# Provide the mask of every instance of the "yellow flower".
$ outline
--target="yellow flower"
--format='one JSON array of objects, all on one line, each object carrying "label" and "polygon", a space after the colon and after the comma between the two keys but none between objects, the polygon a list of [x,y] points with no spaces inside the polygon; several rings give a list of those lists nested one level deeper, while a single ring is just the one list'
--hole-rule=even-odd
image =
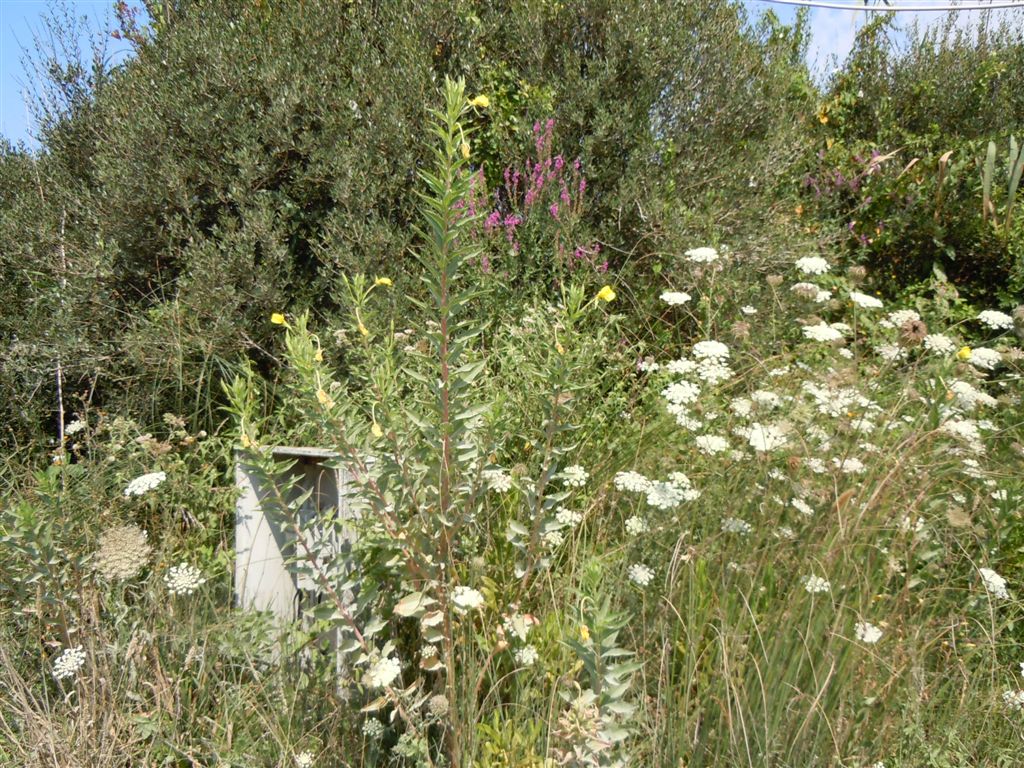
[{"label": "yellow flower", "polygon": [[320,404],[327,408],[332,408],[335,404],[333,400],[327,392],[321,388],[317,390],[316,397]]},{"label": "yellow flower", "polygon": [[610,285],[604,285],[596,295],[596,299],[609,303],[616,298],[616,293]]},{"label": "yellow flower", "polygon": [[314,355],[315,362],[323,362],[323,354],[321,349],[318,347]]},{"label": "yellow flower", "polygon": [[590,638],[590,631],[588,625],[580,625],[580,635],[583,642],[588,642]]},{"label": "yellow flower", "polygon": [[556,350],[560,355],[564,355],[565,354],[565,350],[563,346],[560,342],[556,341],[555,346]]},{"label": "yellow flower", "polygon": [[369,335],[369,332],[365,325],[360,321],[358,325],[358,330],[361,335],[365,337]]},{"label": "yellow flower", "polygon": [[467,141],[463,141],[460,146],[460,150],[462,155],[464,159],[469,159],[470,155],[470,146]]},{"label": "yellow flower", "polygon": [[373,436],[379,438],[383,436],[383,431],[380,425],[376,422],[372,423],[371,431]]},{"label": "yellow flower", "polygon": [[972,350],[969,346],[964,346],[957,352],[957,358],[961,360],[967,360],[970,358]]},{"label": "yellow flower", "polygon": [[482,108],[488,108],[490,104],[489,99],[486,95],[478,95],[468,102],[472,106]]},{"label": "yellow flower", "polygon": [[248,448],[252,446],[252,442],[251,438],[247,434],[243,432],[241,436],[241,440],[240,440],[242,448]]},{"label": "yellow flower", "polygon": [[795,213],[798,217],[803,215],[804,209],[802,205],[802,204],[798,204],[795,208]]},{"label": "yellow flower", "polygon": [[273,313],[270,319],[272,324],[282,325],[286,324],[286,319],[284,315],[280,313]]},{"label": "yellow flower", "polygon": [[387,277],[377,277],[374,283],[375,286],[387,286],[389,287],[393,285],[393,283],[391,279]]},{"label": "yellow flower", "polygon": [[821,124],[826,124],[829,122],[829,118],[825,110],[825,107],[822,107],[818,113],[818,119]]}]

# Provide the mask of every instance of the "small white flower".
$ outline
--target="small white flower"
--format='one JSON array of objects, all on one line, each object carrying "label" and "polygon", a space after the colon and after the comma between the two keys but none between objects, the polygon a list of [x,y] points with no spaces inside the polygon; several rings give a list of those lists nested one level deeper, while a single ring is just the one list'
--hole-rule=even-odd
[{"label": "small white flower", "polygon": [[895,362],[903,359],[907,357],[907,353],[905,349],[896,344],[890,343],[885,343],[875,347],[875,352],[884,360],[888,362]]},{"label": "small white flower", "polygon": [[573,510],[568,509],[564,507],[559,507],[556,512],[555,520],[561,525],[573,527],[577,526],[583,519],[582,514]]},{"label": "small white flower", "polygon": [[988,568],[980,568],[979,571],[984,586],[993,597],[1000,599],[1008,599],[1010,596],[1006,587],[1007,583],[1005,579],[993,570]]},{"label": "small white flower", "polygon": [[696,263],[710,263],[716,261],[719,257],[718,251],[714,248],[710,247],[699,247],[685,251],[685,257],[690,261]]},{"label": "small white flower", "polygon": [[814,509],[801,498],[795,497],[789,503],[802,514],[809,517],[814,515]]},{"label": "small white flower", "polygon": [[170,593],[176,595],[191,595],[207,580],[198,568],[186,562],[182,562],[178,565],[170,567],[164,577],[165,585]]},{"label": "small white flower", "polygon": [[635,563],[628,568],[628,578],[635,584],[640,587],[647,587],[653,579],[654,575],[654,571],[646,565],[641,563]]},{"label": "small white flower", "polygon": [[72,436],[84,430],[87,426],[86,422],[77,418],[65,425],[64,432],[65,436]]},{"label": "small white flower", "polygon": [[484,604],[484,597],[478,590],[465,586],[461,585],[455,587],[452,593],[451,600],[455,608],[461,613],[482,608]]},{"label": "small white flower", "polygon": [[888,328],[900,328],[908,322],[915,322],[921,320],[919,313],[913,310],[907,309],[901,309],[889,313],[886,319],[879,322],[880,326]]},{"label": "small white flower", "polygon": [[669,291],[661,293],[660,297],[662,301],[671,306],[679,306],[685,304],[691,300],[691,296],[685,292]]},{"label": "small white flower", "polygon": [[804,274],[819,275],[827,273],[831,268],[827,260],[818,256],[809,256],[798,259],[795,263],[796,268]]},{"label": "small white flower", "polygon": [[529,667],[534,665],[539,659],[539,654],[536,648],[532,645],[526,645],[515,652],[515,658],[518,665],[524,667]]},{"label": "small white flower", "polygon": [[700,389],[698,385],[687,381],[672,383],[664,389],[661,393],[664,398],[670,403],[674,405],[687,405],[696,401],[700,394]]},{"label": "small white flower", "polygon": [[938,354],[949,354],[956,351],[956,342],[947,335],[938,333],[926,335],[923,342],[925,348]]},{"label": "small white flower", "polygon": [[831,342],[840,340],[844,337],[842,332],[823,322],[821,322],[813,326],[809,325],[802,328],[803,335],[807,338],[815,341],[824,342]]},{"label": "small white flower", "polygon": [[295,755],[294,758],[297,768],[311,768],[314,764],[314,757],[312,753],[308,751],[304,751]]},{"label": "small white flower", "polygon": [[123,493],[125,497],[134,496],[140,496],[157,487],[166,480],[166,473],[161,471],[141,475],[129,482]]},{"label": "small white flower", "polygon": [[505,493],[512,489],[512,478],[508,473],[501,469],[486,469],[481,474],[482,478],[487,486],[488,490],[500,493]]},{"label": "small white flower", "polygon": [[878,627],[868,622],[859,622],[855,624],[855,637],[860,641],[867,644],[875,644],[880,640],[883,634],[882,630]]},{"label": "small white flower", "polygon": [[811,594],[821,593],[830,591],[830,583],[825,579],[816,575],[811,574],[803,580],[804,587],[807,592]]},{"label": "small white flower", "polygon": [[617,490],[641,493],[646,493],[649,489],[651,485],[651,481],[644,476],[634,471],[618,472],[612,481]]},{"label": "small white flower", "polygon": [[883,308],[883,302],[879,299],[870,295],[855,291],[851,291],[849,295],[850,300],[857,305],[863,308]]},{"label": "small white flower", "polygon": [[648,525],[645,519],[639,516],[634,515],[627,519],[624,525],[627,533],[631,536],[636,536],[648,531]]},{"label": "small white flower", "polygon": [[742,314],[747,315],[752,315],[757,314],[758,310],[754,306],[748,305],[743,305],[740,310]]},{"label": "small white flower", "polygon": [[580,465],[573,465],[564,469],[561,474],[563,483],[567,487],[579,488],[585,485],[589,477],[589,473]]},{"label": "small white flower", "polygon": [[987,370],[992,370],[1001,362],[1001,356],[999,352],[989,348],[979,347],[971,350],[968,362],[977,367]]},{"label": "small white flower", "polygon": [[53,675],[56,680],[61,680],[67,678],[76,676],[85,664],[86,659],[86,655],[82,646],[78,646],[66,648],[55,660],[53,664]]},{"label": "small white flower", "polygon": [[730,358],[730,352],[728,346],[723,343],[713,340],[705,340],[695,344],[692,351],[695,358],[700,359],[707,359],[724,360]]},{"label": "small white flower", "polygon": [[764,425],[756,422],[743,431],[751,448],[756,451],[764,453],[779,449],[785,446],[787,442],[786,434],[778,427],[774,425]]},{"label": "small white flower", "polygon": [[1024,710],[1024,690],[1007,690],[1002,695],[1004,703],[1008,708],[1017,711]]},{"label": "small white flower", "polygon": [[401,663],[396,657],[385,657],[379,659],[371,666],[367,672],[366,681],[368,686],[372,688],[384,688],[390,686],[401,673]]},{"label": "small white flower", "polygon": [[1012,316],[996,310],[985,310],[980,312],[977,318],[982,323],[990,328],[997,330],[1012,330],[1014,322]]},{"label": "small white flower", "polygon": [[732,533],[742,535],[746,535],[751,532],[752,526],[747,522],[741,519],[733,517],[724,518],[721,524],[721,530],[725,533]]},{"label": "small white flower", "polygon": [[695,438],[695,442],[701,452],[708,455],[714,455],[728,450],[729,445],[726,439],[718,435],[703,435]]}]

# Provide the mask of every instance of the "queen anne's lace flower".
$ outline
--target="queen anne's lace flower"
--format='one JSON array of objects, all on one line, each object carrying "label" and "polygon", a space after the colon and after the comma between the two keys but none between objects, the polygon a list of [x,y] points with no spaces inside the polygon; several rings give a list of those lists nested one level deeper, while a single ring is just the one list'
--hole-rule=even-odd
[{"label": "queen anne's lace flower", "polygon": [[186,562],[182,562],[180,565],[170,567],[164,577],[165,585],[170,593],[176,595],[190,595],[197,591],[207,580],[198,568]]},{"label": "queen anne's lace flower", "polygon": [[625,491],[641,493],[646,493],[651,485],[651,481],[644,476],[634,471],[618,472],[613,481],[615,488],[621,491]]},{"label": "queen anne's lace flower", "polygon": [[809,256],[798,259],[795,263],[796,268],[804,274],[819,275],[829,272],[830,266],[827,260],[818,256]]},{"label": "queen anne's lace flower", "polygon": [[55,660],[53,664],[53,675],[55,679],[60,680],[76,676],[84,665],[86,660],[86,655],[82,646],[78,646],[66,648]]},{"label": "queen anne's lace flower", "polygon": [[701,452],[710,455],[718,454],[727,450],[729,446],[728,442],[725,438],[718,435],[703,435],[695,438],[695,442]]},{"label": "queen anne's lace flower", "polygon": [[166,472],[159,471],[142,475],[133,479],[124,490],[124,496],[140,496],[157,487],[166,480]]},{"label": "queen anne's lace flower", "polygon": [[756,422],[742,431],[747,438],[749,445],[757,452],[769,452],[784,447],[788,440],[782,429],[775,425],[764,425]]},{"label": "queen anne's lace flower", "polygon": [[997,310],[985,310],[980,312],[977,318],[982,323],[990,328],[997,330],[1013,330],[1013,317]]},{"label": "queen anne's lace flower", "polygon": [[110,580],[123,580],[135,577],[147,563],[152,550],[147,541],[148,535],[146,531],[135,525],[124,525],[110,528],[100,536],[100,545],[95,558],[97,572]]},{"label": "queen anne's lace flower", "polygon": [[692,351],[695,358],[700,359],[709,359],[724,360],[730,358],[730,352],[728,346],[723,343],[713,340],[705,340],[695,344]]},{"label": "queen anne's lace flower", "polygon": [[1002,695],[1004,703],[1009,709],[1017,711],[1024,710],[1024,690],[1007,690]]},{"label": "queen anne's lace flower", "polygon": [[631,581],[638,586],[643,587],[648,586],[653,579],[654,575],[654,571],[646,565],[641,563],[635,563],[628,568],[628,576]]},{"label": "queen anne's lace flower", "polygon": [[479,591],[470,587],[460,585],[454,588],[451,599],[454,606],[458,611],[463,612],[482,608],[484,604],[484,597]]},{"label": "queen anne's lace flower", "polygon": [[501,469],[488,469],[482,471],[481,476],[487,486],[488,490],[500,493],[505,493],[512,489],[512,478],[508,473]]},{"label": "queen anne's lace flower", "polygon": [[882,630],[878,627],[868,622],[859,622],[855,624],[855,637],[860,641],[866,644],[875,644],[880,640],[883,634]]},{"label": "queen anne's lace flower", "polygon": [[956,342],[948,336],[940,333],[926,335],[923,341],[924,347],[929,350],[941,354],[950,354],[956,351]]},{"label": "queen anne's lace flower", "polygon": [[372,664],[367,672],[366,681],[368,686],[372,688],[384,688],[389,686],[398,678],[401,673],[401,663],[396,657],[383,657]]},{"label": "queen anne's lace flower", "polygon": [[86,422],[77,418],[65,425],[64,432],[65,436],[72,436],[84,430],[87,426]]},{"label": "queen anne's lace flower", "polygon": [[304,751],[294,756],[295,763],[297,768],[311,768],[314,764],[314,757],[312,753],[308,751]]},{"label": "queen anne's lace flower", "polygon": [[669,291],[661,294],[660,297],[662,301],[671,306],[677,306],[685,304],[691,300],[691,296],[685,292]]},{"label": "queen anne's lace flower", "polygon": [[648,529],[648,525],[645,519],[635,515],[628,518],[624,524],[627,533],[631,536],[636,536],[646,532]]},{"label": "queen anne's lace flower", "polygon": [[1008,599],[1010,596],[1007,587],[1007,583],[1005,579],[993,570],[988,568],[980,568],[979,572],[981,576],[983,585],[992,596],[999,599]]},{"label": "queen anne's lace flower", "polygon": [[843,339],[843,333],[835,328],[823,322],[813,325],[803,326],[802,331],[805,337],[814,341],[825,342],[833,342]]},{"label": "queen anne's lace flower", "polygon": [[887,318],[879,322],[879,325],[886,328],[899,328],[909,322],[915,322],[921,320],[919,313],[913,310],[907,309],[899,309],[888,314]]},{"label": "queen anne's lace flower", "polygon": [[754,306],[748,305],[743,305],[740,310],[742,314],[747,315],[752,315],[757,314],[758,310]]},{"label": "queen anne's lace flower", "polygon": [[807,592],[811,594],[821,593],[830,591],[830,583],[825,579],[816,575],[811,574],[803,580],[804,587]]},{"label": "queen anne's lace flower", "polygon": [[526,645],[515,652],[515,657],[517,664],[523,667],[529,667],[534,665],[539,659],[539,654],[536,648],[532,645]]},{"label": "queen anne's lace flower", "polygon": [[689,261],[697,263],[710,263],[716,261],[719,257],[719,253],[715,248],[709,247],[699,247],[685,251],[685,256]]},{"label": "queen anne's lace flower", "polygon": [[564,469],[562,473],[562,480],[564,485],[568,487],[579,488],[585,485],[589,477],[589,473],[580,465],[573,465]]},{"label": "queen anne's lace flower", "polygon": [[721,524],[721,530],[725,533],[731,533],[743,535],[749,534],[753,527],[747,522],[741,519],[733,517],[724,518]]},{"label": "queen anne's lace flower", "polygon": [[851,291],[849,295],[850,300],[855,304],[863,308],[883,308],[883,302],[879,299],[870,295],[855,291]]},{"label": "queen anne's lace flower", "polygon": [[987,370],[992,370],[1001,362],[1001,356],[999,352],[989,348],[979,347],[971,350],[968,358],[968,362],[977,367]]}]

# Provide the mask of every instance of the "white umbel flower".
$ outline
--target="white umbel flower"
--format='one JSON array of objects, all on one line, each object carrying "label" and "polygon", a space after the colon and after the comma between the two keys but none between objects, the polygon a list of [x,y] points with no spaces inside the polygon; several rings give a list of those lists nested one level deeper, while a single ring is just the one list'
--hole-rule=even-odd
[{"label": "white umbel flower", "polygon": [[64,432],[65,436],[72,436],[84,430],[87,426],[86,422],[77,418],[65,425]]},{"label": "white umbel flower", "polygon": [[585,485],[589,477],[589,473],[580,465],[573,465],[564,469],[561,474],[563,483],[566,487],[580,488]]},{"label": "white umbel flower", "polygon": [[53,675],[56,680],[60,680],[76,676],[84,665],[86,660],[86,655],[82,646],[78,646],[66,648],[55,660],[53,664]]},{"label": "white umbel flower", "polygon": [[956,342],[951,338],[944,334],[937,333],[926,335],[923,341],[924,347],[930,351],[940,354],[950,354],[956,351]]},{"label": "white umbel flower", "polygon": [[170,567],[164,577],[165,585],[171,594],[182,596],[190,595],[197,591],[207,580],[198,568],[186,562],[182,562],[178,565]]},{"label": "white umbel flower", "polygon": [[985,325],[994,330],[1013,330],[1013,318],[1009,315],[999,311],[993,310],[985,310],[979,313],[977,319]]},{"label": "white umbel flower", "polygon": [[1001,356],[998,351],[984,347],[979,347],[971,350],[968,362],[978,368],[989,370],[993,369],[1001,362]]},{"label": "white umbel flower", "polygon": [[823,322],[813,325],[804,326],[802,332],[805,337],[814,341],[825,342],[833,342],[843,339],[843,333],[839,330]]},{"label": "white umbel flower", "polygon": [[373,663],[367,672],[366,681],[368,686],[372,688],[385,688],[389,686],[398,678],[401,673],[401,663],[396,657],[384,657]]},{"label": "white umbel flower", "polygon": [[705,340],[695,344],[692,351],[695,358],[700,359],[705,359],[724,360],[730,358],[730,352],[727,345],[718,341],[712,340]]},{"label": "white umbel flower", "polygon": [[460,585],[454,588],[451,599],[454,606],[459,613],[464,613],[470,610],[476,610],[482,608],[484,604],[484,597],[479,591],[470,587]]},{"label": "white umbel flower", "polygon": [[980,568],[979,572],[981,576],[983,584],[988,592],[994,597],[1000,599],[1008,599],[1010,596],[1007,587],[1007,583],[1005,579],[993,570],[988,568]]},{"label": "white umbel flower", "polygon": [[699,247],[685,251],[685,256],[687,260],[696,263],[710,263],[716,261],[719,257],[719,253],[715,248],[709,247]]},{"label": "white umbel flower", "polygon": [[661,293],[660,299],[670,306],[679,306],[687,303],[691,300],[691,296],[685,292],[671,291]]},{"label": "white umbel flower", "polygon": [[618,472],[614,477],[613,484],[617,490],[641,493],[646,493],[651,486],[651,481],[641,474],[634,471]]},{"label": "white umbel flower", "polygon": [[803,579],[804,588],[808,593],[813,594],[828,592],[830,591],[830,583],[825,579],[816,575],[812,574]]},{"label": "white umbel flower", "polygon": [[125,497],[136,496],[140,496],[157,487],[166,480],[166,472],[159,471],[142,475],[133,479],[123,491]]},{"label": "white umbel flower", "polygon": [[487,486],[488,490],[500,493],[505,493],[512,489],[512,478],[508,473],[501,469],[488,469],[482,471],[481,476]]},{"label": "white umbel flower", "polygon": [[859,622],[855,624],[855,637],[860,641],[866,644],[875,644],[880,640],[883,634],[882,630],[878,627],[868,622]]},{"label": "white umbel flower", "polygon": [[311,768],[314,764],[314,757],[312,753],[308,751],[304,751],[297,754],[294,757],[295,764],[297,768]]},{"label": "white umbel flower", "polygon": [[539,654],[536,648],[532,645],[526,645],[515,652],[515,659],[518,665],[525,667],[533,666],[539,660]]},{"label": "white umbel flower", "polygon": [[113,581],[133,578],[145,567],[151,553],[147,532],[134,524],[111,527],[100,536],[100,545],[95,558],[96,570],[106,578]]},{"label": "white umbel flower", "polygon": [[825,274],[830,270],[830,266],[827,260],[818,256],[809,256],[798,259],[795,263],[797,270],[804,274],[817,275]]},{"label": "white umbel flower", "polygon": [[754,306],[750,305],[743,305],[740,310],[742,314],[747,315],[752,315],[757,314],[758,310]]},{"label": "white umbel flower", "polygon": [[727,439],[718,435],[703,435],[695,438],[695,442],[699,450],[706,455],[714,455],[728,450],[729,445]]},{"label": "white umbel flower", "polygon": [[647,587],[653,579],[654,575],[654,571],[649,567],[642,563],[635,563],[628,568],[628,578],[635,584],[640,587]]},{"label": "white umbel flower", "polygon": [[855,304],[863,308],[881,308],[884,306],[882,301],[876,297],[856,291],[851,291],[849,295],[850,300]]}]

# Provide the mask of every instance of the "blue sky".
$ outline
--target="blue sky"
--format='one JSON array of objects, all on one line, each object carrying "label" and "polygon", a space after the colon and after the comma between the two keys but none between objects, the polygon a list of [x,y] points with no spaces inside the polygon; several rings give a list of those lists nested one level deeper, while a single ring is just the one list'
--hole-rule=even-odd
[{"label": "blue sky", "polygon": [[[48,0],[0,0],[0,134],[15,143],[22,141],[34,147],[31,137],[31,118],[25,105],[24,90],[29,78],[23,66],[22,48],[32,46],[33,34],[42,30],[42,16],[48,8]],[[857,28],[864,23],[866,13],[840,10],[814,9],[810,12],[813,41],[808,56],[809,63],[819,74],[827,71],[831,57],[835,56],[840,64],[851,48]],[[69,4],[77,14],[87,17],[92,28],[97,29],[104,27],[104,20],[112,16],[113,0],[69,0]],[[757,0],[744,0],[752,14],[772,7],[783,21],[792,21],[797,11],[793,6],[773,5]],[[127,44],[111,41],[115,62],[127,54]],[[929,19],[941,18],[941,14],[905,14],[900,20],[908,24],[913,16]]]}]

